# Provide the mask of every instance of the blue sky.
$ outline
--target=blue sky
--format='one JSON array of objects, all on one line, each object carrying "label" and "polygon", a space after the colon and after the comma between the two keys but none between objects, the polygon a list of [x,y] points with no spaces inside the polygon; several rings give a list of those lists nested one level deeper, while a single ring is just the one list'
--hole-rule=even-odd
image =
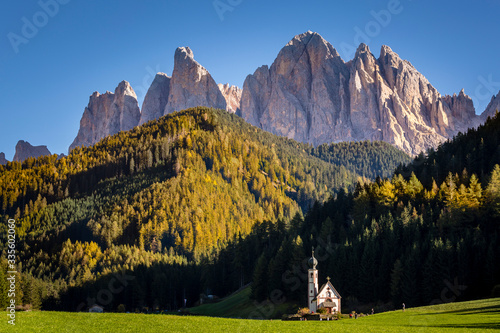
[{"label": "blue sky", "polygon": [[482,112],[492,96],[500,91],[500,43],[498,43],[500,0],[464,1],[387,0],[381,1],[311,1],[211,0],[118,1],[43,0],[39,1],[8,1],[4,3],[0,17],[0,82],[2,94],[0,100],[0,148],[11,161],[18,140],[25,140],[34,145],[47,145],[52,153],[66,153],[78,130],[81,116],[92,92],[113,91],[121,80],[129,81],[139,97],[140,105],[156,71],[172,74],[174,50],[179,46],[190,46],[197,61],[207,68],[218,83],[230,83],[242,87],[245,77],[263,64],[272,64],[280,49],[297,34],[311,30],[319,33],[337,49],[346,62],[352,58],[352,51],[361,41],[367,44],[377,58],[382,44],[388,45],[403,58],[408,60],[443,94],[458,93],[462,88],[474,99],[477,113]]}]

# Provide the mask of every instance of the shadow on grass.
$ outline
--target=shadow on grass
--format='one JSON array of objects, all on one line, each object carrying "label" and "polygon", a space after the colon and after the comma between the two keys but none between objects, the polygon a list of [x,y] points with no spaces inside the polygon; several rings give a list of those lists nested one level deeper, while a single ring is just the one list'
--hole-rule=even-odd
[{"label": "shadow on grass", "polygon": [[498,304],[491,306],[487,306],[472,308],[456,310],[445,311],[439,312],[425,313],[425,315],[430,315],[451,314],[460,314],[465,315],[476,314],[499,313],[500,315],[500,304]]},{"label": "shadow on grass", "polygon": [[446,328],[475,329],[500,329],[500,322],[496,323],[487,323],[467,324],[445,324],[441,325],[425,326],[427,327]]}]

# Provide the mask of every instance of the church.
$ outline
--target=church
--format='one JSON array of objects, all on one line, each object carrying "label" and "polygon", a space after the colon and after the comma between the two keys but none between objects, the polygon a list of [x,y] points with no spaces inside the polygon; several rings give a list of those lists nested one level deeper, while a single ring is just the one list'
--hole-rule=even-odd
[{"label": "church", "polygon": [[318,289],[318,271],[316,268],[318,262],[314,255],[314,248],[313,248],[311,257],[308,262],[309,267],[308,274],[308,305],[309,309],[312,313],[316,313],[319,308],[325,308],[329,314],[341,313],[341,297],[330,281],[330,277],[327,277],[327,282]]}]

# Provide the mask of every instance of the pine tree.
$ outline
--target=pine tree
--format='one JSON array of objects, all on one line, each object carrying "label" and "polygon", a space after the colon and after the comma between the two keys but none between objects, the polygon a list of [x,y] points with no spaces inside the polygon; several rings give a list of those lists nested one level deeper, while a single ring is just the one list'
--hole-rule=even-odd
[{"label": "pine tree", "polygon": [[401,279],[401,294],[403,301],[409,306],[414,306],[419,304],[418,279],[417,271],[417,267],[420,267],[418,259],[419,257],[419,250],[417,244],[414,244],[408,256],[405,258],[403,266],[403,273]]},{"label": "pine tree", "polygon": [[397,259],[394,264],[391,275],[391,288],[390,286],[392,301],[394,306],[399,306],[402,302],[403,298],[402,291],[402,280],[404,272],[402,263],[401,263],[400,259]]},{"label": "pine tree", "polygon": [[258,260],[254,270],[252,286],[251,295],[253,299],[260,301],[265,300],[268,296],[268,291],[267,287],[268,279],[268,261],[266,251],[264,251]]},{"label": "pine tree", "polygon": [[497,163],[492,171],[488,185],[485,191],[485,198],[490,208],[495,216],[500,216],[500,167]]},{"label": "pine tree", "polygon": [[[306,256],[304,250],[304,246],[300,235],[297,235],[293,241],[291,248],[291,255],[289,260],[287,264],[287,269],[292,272],[300,274],[301,273],[308,274],[302,271],[302,264]],[[307,291],[305,283],[301,283],[298,287],[295,285],[290,284],[286,286],[291,299],[303,301]],[[301,281],[305,281],[307,275],[303,275]]]},{"label": "pine tree", "polygon": [[406,187],[406,192],[410,197],[410,198],[414,199],[423,192],[423,186],[414,173],[412,172],[410,179]]},{"label": "pine tree", "polygon": [[363,254],[361,258],[360,267],[360,275],[359,282],[362,293],[359,299],[365,302],[370,302],[375,300],[376,289],[375,270],[376,265],[375,258],[376,254],[375,245],[372,239],[366,241],[364,250]]},{"label": "pine tree", "polygon": [[467,199],[467,207],[468,207],[475,210],[479,209],[482,203],[482,188],[475,174],[474,174],[470,177],[469,182],[469,186],[467,190],[466,201]]},{"label": "pine tree", "polygon": [[133,157],[130,158],[129,167],[129,173],[130,175],[134,174],[135,170],[135,162]]}]

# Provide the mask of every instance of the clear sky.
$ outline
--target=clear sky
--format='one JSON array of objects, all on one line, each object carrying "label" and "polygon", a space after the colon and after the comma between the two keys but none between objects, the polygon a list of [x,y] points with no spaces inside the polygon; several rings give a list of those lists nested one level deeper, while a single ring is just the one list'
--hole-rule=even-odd
[{"label": "clear sky", "polygon": [[172,75],[174,50],[180,46],[188,46],[193,50],[196,60],[207,68],[217,82],[234,84],[242,87],[245,77],[261,65],[271,65],[281,48],[296,35],[311,30],[319,33],[337,49],[345,61],[350,60],[360,41],[368,44],[374,56],[379,57],[381,44],[388,45],[404,59],[408,60],[443,94],[458,93],[462,88],[474,99],[477,114],[482,112],[492,96],[500,91],[500,44],[498,40],[500,28],[500,0],[454,1],[395,0],[371,1],[310,0],[306,1],[220,0],[156,0],[142,1],[52,0],[30,1],[4,1],[0,15],[0,83],[1,87],[0,110],[0,150],[11,160],[18,140],[25,140],[34,145],[47,145],[52,153],[66,153],[78,131],[80,118],[93,91],[113,91],[121,80],[128,80],[138,95],[140,106],[155,73],[159,71]]}]

